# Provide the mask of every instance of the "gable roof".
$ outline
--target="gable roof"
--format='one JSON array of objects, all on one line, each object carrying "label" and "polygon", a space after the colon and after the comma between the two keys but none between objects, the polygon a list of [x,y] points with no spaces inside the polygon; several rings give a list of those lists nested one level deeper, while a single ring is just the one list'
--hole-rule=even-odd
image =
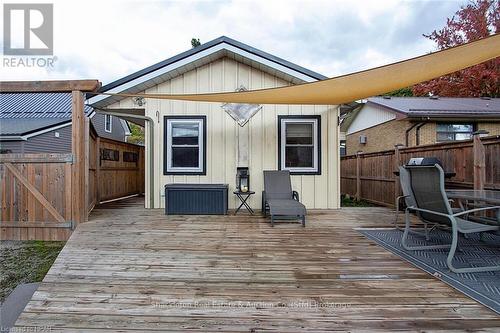
[{"label": "gable roof", "polygon": [[[131,93],[143,91],[158,84],[159,80],[164,81],[179,75],[185,72],[204,65],[215,60],[226,56],[268,72],[274,75],[295,83],[309,82],[326,79],[327,77],[258,49],[225,36],[220,37],[148,67],[103,86],[98,92],[127,92]],[[98,107],[104,107],[122,99],[118,96],[109,96],[97,95],[89,99],[90,103]]]},{"label": "gable roof", "polygon": [[393,97],[385,96],[383,97],[374,97],[368,98],[367,103],[378,105],[390,110],[398,113],[405,118],[425,119],[430,118],[449,118],[472,119],[480,118],[483,119],[493,119],[500,120],[500,98],[464,98],[442,97]]}]

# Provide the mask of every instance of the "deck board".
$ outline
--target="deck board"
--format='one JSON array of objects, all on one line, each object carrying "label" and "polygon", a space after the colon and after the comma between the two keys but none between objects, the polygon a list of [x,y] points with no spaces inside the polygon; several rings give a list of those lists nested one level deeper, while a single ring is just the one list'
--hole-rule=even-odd
[{"label": "deck board", "polygon": [[181,331],[218,332],[289,332],[345,330],[352,331],[422,330],[429,331],[451,330],[496,331],[500,329],[500,316],[380,247],[357,232],[355,227],[385,227],[390,225],[394,214],[386,208],[347,208],[335,211],[314,211],[309,214],[307,227],[303,228],[298,224],[284,223],[272,228],[264,218],[246,215],[212,216],[164,216],[162,210],[145,210],[137,197],[125,201],[106,204],[95,209],[88,223],[79,225],[16,324],[20,328],[48,327],[51,331],[84,332],[108,331],[135,332]]}]

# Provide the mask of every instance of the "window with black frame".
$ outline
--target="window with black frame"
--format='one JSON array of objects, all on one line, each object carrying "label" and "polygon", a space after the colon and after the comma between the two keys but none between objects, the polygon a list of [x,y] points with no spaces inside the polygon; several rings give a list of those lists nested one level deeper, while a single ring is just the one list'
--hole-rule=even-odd
[{"label": "window with black frame", "polygon": [[205,126],[206,117],[202,116],[167,116],[164,121],[165,129],[164,174],[205,174],[206,156],[206,124]]},{"label": "window with black frame", "polygon": [[288,170],[293,174],[321,174],[320,168],[321,164],[320,159],[320,116],[278,116],[279,148],[279,168],[283,170]]},{"label": "window with black frame", "polygon": [[436,141],[439,142],[453,141],[464,140],[472,139],[472,134],[474,131],[474,124],[458,123],[437,123],[436,132]]}]

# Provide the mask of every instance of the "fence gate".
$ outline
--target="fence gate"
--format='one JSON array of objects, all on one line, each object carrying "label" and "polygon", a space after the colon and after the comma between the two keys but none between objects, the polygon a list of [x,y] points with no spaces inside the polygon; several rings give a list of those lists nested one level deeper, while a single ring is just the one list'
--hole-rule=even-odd
[{"label": "fence gate", "polygon": [[1,187],[0,198],[1,204],[0,239],[21,240],[41,239],[50,240],[67,240],[73,228],[72,217],[72,154],[1,154],[0,159],[0,181]]}]

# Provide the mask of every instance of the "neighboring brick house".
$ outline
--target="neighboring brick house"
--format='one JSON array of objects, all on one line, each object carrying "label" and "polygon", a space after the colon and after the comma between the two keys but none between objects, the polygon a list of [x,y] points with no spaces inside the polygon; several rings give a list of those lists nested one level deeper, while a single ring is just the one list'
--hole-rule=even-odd
[{"label": "neighboring brick house", "polygon": [[[71,111],[72,101],[70,93],[0,93],[0,153],[71,153]],[[93,108],[87,105],[84,108],[86,116],[90,117],[90,122],[98,136],[115,140],[126,142],[126,137],[131,133],[126,121],[113,116],[95,113]]]},{"label": "neighboring brick house", "polygon": [[352,155],[359,151],[372,152],[393,149],[396,144],[401,144],[408,147],[450,141],[470,139],[475,130],[486,130],[491,135],[500,135],[500,98],[456,98],[434,97],[370,97],[364,104],[353,110],[344,121],[342,126],[346,136],[346,147],[347,155]]}]

